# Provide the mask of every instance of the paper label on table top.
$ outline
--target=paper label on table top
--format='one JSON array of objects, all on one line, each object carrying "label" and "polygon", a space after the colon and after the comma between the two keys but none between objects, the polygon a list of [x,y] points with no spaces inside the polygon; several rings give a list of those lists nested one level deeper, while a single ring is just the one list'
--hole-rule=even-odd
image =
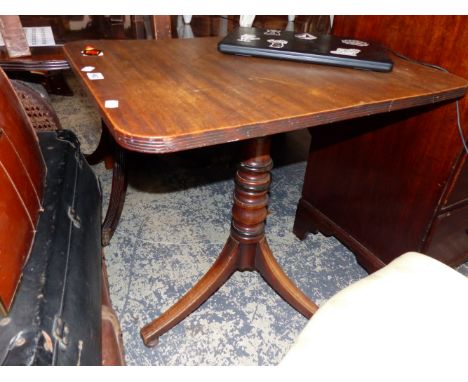
[{"label": "paper label on table top", "polygon": [[98,73],[87,73],[88,78],[91,80],[100,80],[104,79],[104,77],[102,73],[96,72]]},{"label": "paper label on table top", "polygon": [[82,68],[81,67],[81,71],[86,72],[91,72],[96,68],[92,66],[86,66]]},{"label": "paper label on table top", "polygon": [[105,103],[105,107],[108,108],[118,108],[119,106],[119,101],[117,100],[106,100]]}]

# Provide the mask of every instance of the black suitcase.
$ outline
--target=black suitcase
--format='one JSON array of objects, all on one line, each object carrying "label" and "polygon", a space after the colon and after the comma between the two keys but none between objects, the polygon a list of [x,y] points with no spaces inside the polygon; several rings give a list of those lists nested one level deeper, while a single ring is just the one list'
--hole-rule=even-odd
[{"label": "black suitcase", "polygon": [[40,217],[32,251],[23,271],[23,276],[10,312],[6,317],[0,319],[0,365],[101,365],[101,359],[101,200],[101,193],[98,181],[80,151],[78,140],[71,132],[64,130],[56,132],[42,132],[38,133],[41,148],[47,168],[46,189],[43,202],[44,210]]}]

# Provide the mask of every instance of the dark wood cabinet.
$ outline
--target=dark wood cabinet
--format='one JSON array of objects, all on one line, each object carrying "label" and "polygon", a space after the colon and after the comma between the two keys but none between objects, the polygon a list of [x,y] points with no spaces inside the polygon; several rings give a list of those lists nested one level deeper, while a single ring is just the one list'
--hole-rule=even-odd
[{"label": "dark wood cabinet", "polygon": [[[320,231],[327,235],[334,235],[355,253],[359,262],[370,271],[374,271],[406,251],[421,251],[454,267],[468,260],[468,163],[457,126],[455,102],[434,106],[429,106],[375,116],[311,129],[312,138],[302,197],[298,206],[294,230],[298,237],[304,238],[307,232]],[[439,65],[463,77],[468,78],[468,55],[465,48],[468,43],[468,18],[461,16],[343,16],[335,18],[334,34],[376,41],[411,58]],[[464,98],[460,103],[460,112],[465,140],[468,132],[468,102]]]}]

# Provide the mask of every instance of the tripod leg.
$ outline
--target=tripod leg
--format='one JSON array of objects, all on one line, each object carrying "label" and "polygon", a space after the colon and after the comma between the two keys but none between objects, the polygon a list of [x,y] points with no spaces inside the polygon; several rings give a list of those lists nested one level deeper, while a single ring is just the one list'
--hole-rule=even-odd
[{"label": "tripod leg", "polygon": [[307,318],[309,318],[318,310],[318,306],[311,300],[289,279],[275,259],[267,242],[264,238],[258,245],[256,260],[256,268],[269,285],[288,303],[299,312]]},{"label": "tripod leg", "polygon": [[238,255],[237,257],[239,245],[235,240],[229,238],[218,258],[208,271],[197,283],[194,287],[190,290],[177,302],[156,319],[142,328],[140,332],[145,345],[151,347],[157,344],[160,336],[176,325],[195,310],[212,295],[226,282],[237,268]]}]

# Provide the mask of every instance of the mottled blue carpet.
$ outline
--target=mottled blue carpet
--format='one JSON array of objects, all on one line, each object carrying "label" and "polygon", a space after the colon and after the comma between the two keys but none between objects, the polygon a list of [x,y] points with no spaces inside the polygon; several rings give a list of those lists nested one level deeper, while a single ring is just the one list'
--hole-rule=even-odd
[{"label": "mottled blue carpet", "polygon": [[[151,349],[144,346],[139,335],[139,329],[173,304],[207,271],[221,250],[229,233],[235,159],[239,143],[205,150],[197,150],[181,155],[145,156],[132,153],[129,158],[129,188],[120,224],[109,246],[105,249],[112,300],[121,322],[126,353],[126,362],[131,365],[277,365],[306,323],[306,319],[287,304],[254,272],[238,272],[205,303],[184,321],[162,336],[158,345]],[[277,165],[274,169],[266,231],[270,246],[288,276],[309,296],[320,305],[338,291],[355,281],[367,275],[357,263],[353,254],[332,237],[328,238],[321,235],[309,235],[305,241],[298,240],[292,233],[295,210],[302,189],[308,133],[284,136],[273,156]],[[80,139],[84,153],[92,151],[99,137],[100,122],[97,113],[71,76],[69,81],[76,93],[74,97],[51,97],[65,128],[75,131]],[[99,177],[103,188],[105,207],[110,190],[111,173],[98,164],[94,169]],[[458,269],[468,275],[468,267],[467,263]]]}]

